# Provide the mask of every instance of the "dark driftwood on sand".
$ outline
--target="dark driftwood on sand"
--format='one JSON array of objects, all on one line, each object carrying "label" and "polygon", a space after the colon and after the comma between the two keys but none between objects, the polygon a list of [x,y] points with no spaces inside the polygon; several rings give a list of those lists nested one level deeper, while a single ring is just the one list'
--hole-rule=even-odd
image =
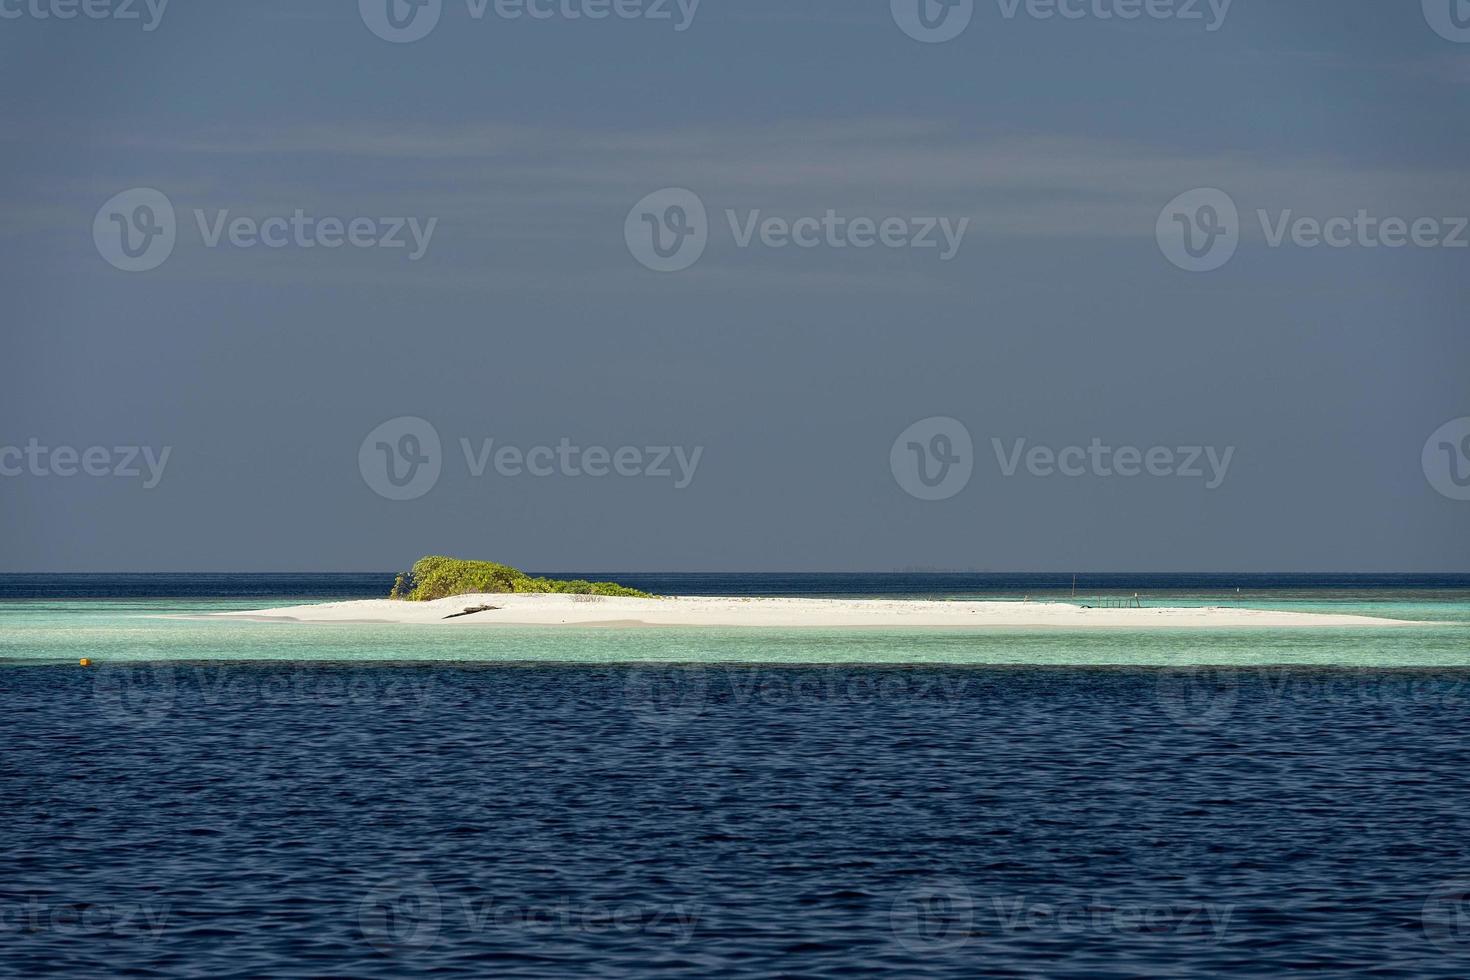
[{"label": "dark driftwood on sand", "polygon": [[457,618],[483,612],[495,610],[501,608],[488,605],[473,607],[466,607],[462,612],[453,614],[443,617],[445,619]]}]

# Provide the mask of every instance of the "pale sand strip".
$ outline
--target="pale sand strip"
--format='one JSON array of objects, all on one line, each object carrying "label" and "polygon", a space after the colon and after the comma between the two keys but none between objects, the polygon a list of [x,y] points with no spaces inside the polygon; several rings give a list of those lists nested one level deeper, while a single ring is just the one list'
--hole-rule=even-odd
[{"label": "pale sand strip", "polygon": [[[782,598],[677,597],[657,599],[597,598],[533,594],[462,595],[430,602],[406,602],[383,599],[340,602],[216,614],[209,617],[323,624],[379,623],[441,625],[448,627],[567,625],[618,626],[891,628],[958,627],[1146,628],[1291,627],[1407,626],[1411,622],[1363,616],[1262,610],[1231,607],[1082,608],[1068,603],[1051,602]],[[482,604],[499,608],[450,619],[444,617]]]}]

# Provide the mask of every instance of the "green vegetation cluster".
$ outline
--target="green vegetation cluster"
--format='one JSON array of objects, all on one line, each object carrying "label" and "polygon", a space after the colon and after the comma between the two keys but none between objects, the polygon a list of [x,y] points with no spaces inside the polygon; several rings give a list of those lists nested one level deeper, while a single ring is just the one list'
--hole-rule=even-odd
[{"label": "green vegetation cluster", "polygon": [[486,593],[548,593],[653,598],[650,594],[613,583],[578,580],[567,581],[533,577],[513,567],[492,562],[465,560],[439,556],[420,558],[408,573],[399,573],[389,598],[410,601],[424,601],[460,595]]}]

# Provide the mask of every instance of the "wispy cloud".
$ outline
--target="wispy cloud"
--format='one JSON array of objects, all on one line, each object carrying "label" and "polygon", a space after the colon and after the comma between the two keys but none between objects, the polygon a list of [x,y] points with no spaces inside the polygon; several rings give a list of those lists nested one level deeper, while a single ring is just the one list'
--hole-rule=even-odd
[{"label": "wispy cloud", "polygon": [[[971,215],[979,233],[1014,235],[1146,235],[1166,196],[1196,186],[1221,186],[1245,208],[1291,208],[1301,213],[1337,214],[1366,208],[1406,215],[1470,212],[1470,170],[1376,168],[1320,157],[1263,157],[1242,152],[1198,153],[1136,142],[1043,134],[975,133],[933,121],[871,118],[813,124],[801,120],[756,126],[623,131],[508,125],[444,126],[330,125],[208,131],[160,140],[118,136],[129,147],[153,150],[170,172],[158,178],[198,184],[200,171],[230,173],[229,163],[193,157],[240,158],[241,166],[263,155],[340,157],[358,164],[343,171],[355,199],[379,189],[394,200],[438,212],[499,217],[507,229],[531,213],[544,228],[548,213],[560,213],[567,233],[575,234],[577,211],[625,206],[656,187],[681,184],[697,191],[711,207],[811,213],[830,207],[877,212]],[[230,190],[252,200],[309,202],[332,196],[315,179],[291,180],[289,165],[249,171],[250,176]]]},{"label": "wispy cloud", "polygon": [[[1243,152],[1200,153],[1131,141],[1036,134],[967,131],[930,120],[869,118],[825,122],[624,131],[511,125],[399,126],[368,124],[209,129],[154,140],[120,131],[101,141],[131,151],[107,157],[128,162],[125,169],[33,183],[28,194],[0,200],[7,237],[38,232],[83,242],[97,206],[121,188],[152,185],[172,197],[187,235],[194,235],[194,208],[260,218],[302,210],[318,216],[413,215],[440,219],[432,260],[416,266],[413,283],[435,289],[561,288],[573,280],[594,289],[643,288],[622,246],[622,221],[634,201],[660,187],[685,186],[702,196],[714,224],[726,238],[726,211],[793,217],[836,210],[848,216],[925,215],[969,218],[971,242],[1151,239],[1159,211],[1173,195],[1195,186],[1221,187],[1239,203],[1246,239],[1260,237],[1256,208],[1306,215],[1450,216],[1470,214],[1470,174],[1465,170],[1371,168],[1322,157],[1264,158]],[[927,275],[889,263],[874,271],[858,258],[834,268],[800,260],[769,267],[737,254],[699,267],[679,279],[679,289],[718,285],[720,275],[746,288],[864,289],[937,288]],[[370,287],[381,274],[381,257],[303,257],[258,250],[224,260],[179,249],[168,275],[320,284],[325,276]]]}]

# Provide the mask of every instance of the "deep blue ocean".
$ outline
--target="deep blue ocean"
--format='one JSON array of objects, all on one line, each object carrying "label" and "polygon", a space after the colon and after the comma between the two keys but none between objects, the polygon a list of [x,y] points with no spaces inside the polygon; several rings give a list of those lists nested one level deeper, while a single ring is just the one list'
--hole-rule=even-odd
[{"label": "deep blue ocean", "polygon": [[[1470,675],[1470,577],[1081,577],[1083,595],[1141,591],[1179,601],[1235,600],[1254,605],[1439,610],[1435,625],[1348,639],[1200,641],[1186,666],[1130,665],[1118,650],[1155,654],[1172,640],[1129,635],[942,638],[913,646],[910,663],[878,662],[882,638],[715,638],[727,655],[684,664],[637,631],[561,634],[556,656],[383,662],[370,631],[304,631],[277,624],[172,622],[155,613],[281,599],[380,597],[392,576],[193,576],[0,576],[0,975],[21,977],[776,976],[889,975],[951,977],[1470,976]],[[1070,595],[1071,576],[608,576],[652,591],[761,594]],[[1360,641],[1374,666],[1330,666],[1331,650]],[[116,668],[79,668],[73,658],[143,651]],[[1069,663],[1105,643],[1109,665]],[[937,663],[967,650],[996,663]],[[1392,643],[1414,652],[1394,667]]]}]

